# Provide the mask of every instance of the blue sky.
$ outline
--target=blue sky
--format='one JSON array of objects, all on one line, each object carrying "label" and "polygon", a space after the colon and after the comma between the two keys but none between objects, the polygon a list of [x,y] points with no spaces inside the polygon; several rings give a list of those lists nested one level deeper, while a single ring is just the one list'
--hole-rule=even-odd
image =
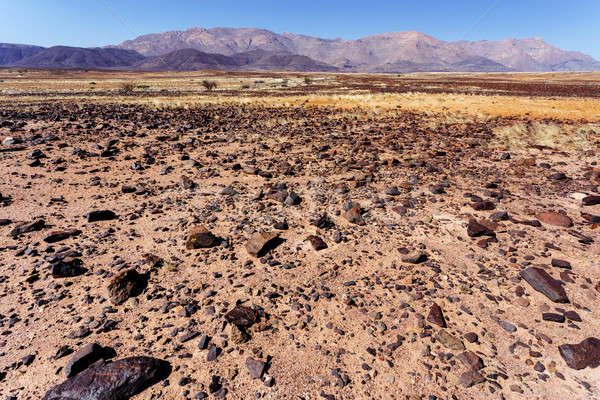
[{"label": "blue sky", "polygon": [[417,30],[446,41],[534,37],[539,36],[552,44],[564,49],[581,51],[600,59],[600,0],[475,0],[363,1],[345,0],[263,1],[183,0],[177,1],[135,0],[0,0],[0,42],[37,44],[47,46],[60,44],[85,47],[115,44],[142,34],[201,27],[229,26],[234,27],[260,27],[280,33],[285,31],[322,37],[352,39],[392,31]]}]

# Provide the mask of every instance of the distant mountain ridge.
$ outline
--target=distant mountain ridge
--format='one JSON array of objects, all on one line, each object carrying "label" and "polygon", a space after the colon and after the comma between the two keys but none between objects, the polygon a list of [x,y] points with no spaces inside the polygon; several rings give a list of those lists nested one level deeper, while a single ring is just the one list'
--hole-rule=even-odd
[{"label": "distant mountain ridge", "polygon": [[45,47],[0,43],[0,66],[15,66],[39,68],[58,68],[168,70],[178,71],[206,69],[223,70],[269,70],[395,73],[414,72],[528,72],[600,70],[600,62],[580,52],[562,50],[545,42],[540,38],[445,42],[422,33],[413,31],[384,33],[354,40],[328,39],[288,33],[278,34],[268,30],[255,28],[192,28],[185,31],[174,31],[144,35],[120,44],[98,48],[84,48],[63,46]]},{"label": "distant mountain ridge", "polygon": [[237,53],[230,56],[203,52],[193,49],[182,49],[173,51],[164,55],[150,57],[134,65],[135,69],[146,70],[167,70],[180,71],[205,69],[216,70],[280,70],[303,71],[336,71],[337,68],[313,60],[308,57],[284,52],[277,52],[262,50],[254,50],[246,52]]},{"label": "distant mountain ridge", "polygon": [[203,52],[230,55],[251,50],[281,51],[302,55],[338,68],[342,71],[361,72],[453,71],[521,71],[600,70],[600,62],[583,53],[562,50],[548,44],[540,38],[506,39],[498,41],[454,42],[445,42],[419,32],[410,31],[385,33],[354,40],[326,39],[289,33],[278,34],[268,30],[255,28],[192,28],[185,31],[173,31],[146,35],[120,43],[119,48],[135,50],[146,56],[158,55],[185,48],[192,48]]},{"label": "distant mountain ridge", "polygon": [[0,43],[0,65],[10,65],[19,61],[27,57],[32,56],[38,53],[45,48],[38,46],[15,44],[4,43]]}]

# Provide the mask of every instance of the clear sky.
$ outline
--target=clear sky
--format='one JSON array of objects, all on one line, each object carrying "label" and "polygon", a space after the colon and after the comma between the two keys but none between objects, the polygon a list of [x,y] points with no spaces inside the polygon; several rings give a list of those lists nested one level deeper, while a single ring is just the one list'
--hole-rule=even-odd
[{"label": "clear sky", "polygon": [[238,1],[204,0],[0,0],[0,42],[35,44],[44,46],[65,45],[90,47],[116,44],[143,34],[186,29],[192,27],[260,27],[280,33],[285,31],[322,37],[351,39],[393,31],[416,30],[446,41],[534,37],[538,36],[558,47],[569,50],[578,50],[600,59],[600,0],[411,0],[379,1],[332,0],[276,1],[246,0]]}]

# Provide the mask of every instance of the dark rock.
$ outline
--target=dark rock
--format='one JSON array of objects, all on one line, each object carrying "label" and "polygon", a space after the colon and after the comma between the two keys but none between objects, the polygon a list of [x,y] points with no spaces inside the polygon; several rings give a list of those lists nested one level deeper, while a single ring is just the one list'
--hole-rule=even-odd
[{"label": "dark rock", "polygon": [[491,210],[495,209],[496,205],[492,201],[486,200],[482,201],[481,201],[471,204],[471,206],[474,210],[479,211],[487,210]]},{"label": "dark rock", "polygon": [[276,247],[280,241],[278,233],[274,232],[257,232],[252,235],[246,244],[246,248],[249,254],[256,257],[262,257],[272,249]]},{"label": "dark rock", "polygon": [[130,357],[110,363],[92,367],[74,376],[47,392],[42,400],[126,400],[139,393],[169,375],[171,366],[166,362],[158,359],[147,357]]},{"label": "dark rock", "polygon": [[108,220],[112,220],[117,218],[117,216],[113,211],[109,210],[97,210],[89,212],[84,216],[86,217],[88,222],[95,222]]},{"label": "dark rock", "polygon": [[203,226],[194,226],[190,231],[187,238],[186,243],[186,249],[193,249],[208,248],[216,246],[220,244],[222,240],[214,235],[207,229]]},{"label": "dark rock", "polygon": [[559,303],[569,303],[569,300],[565,291],[559,282],[550,276],[547,272],[542,269],[534,267],[530,267],[520,273],[520,276],[532,286],[537,291],[543,294],[553,301]]},{"label": "dark rock", "polygon": [[600,366],[600,339],[590,337],[577,344],[565,344],[558,347],[560,354],[570,368],[577,370],[583,369],[587,367],[595,368]]},{"label": "dark rock", "polygon": [[592,196],[588,196],[582,199],[582,205],[587,206],[591,206],[600,204],[600,196],[596,195],[590,195]]},{"label": "dark rock", "polygon": [[247,359],[246,357],[245,365],[249,372],[251,377],[254,379],[259,379],[262,375],[264,371],[265,367],[266,364],[262,361],[253,359],[254,358],[249,357]]},{"label": "dark rock", "polygon": [[307,239],[311,244],[314,249],[318,251],[324,249],[328,248],[327,244],[323,241],[323,239],[315,235],[311,235],[307,237]]},{"label": "dark rock", "polygon": [[554,322],[563,323],[565,320],[565,316],[561,314],[553,313],[543,313],[542,315],[542,319],[546,321],[550,321]]},{"label": "dark rock", "polygon": [[130,297],[134,297],[142,293],[147,284],[148,276],[144,274],[139,274],[135,269],[131,268],[120,273],[114,276],[110,281],[107,288],[108,290],[108,296],[112,303],[116,305],[122,304],[124,302]]},{"label": "dark rock", "polygon": [[258,317],[256,311],[248,307],[240,305],[236,305],[232,310],[225,314],[225,319],[230,323],[242,328],[246,328],[250,326],[255,323]]},{"label": "dark rock", "polygon": [[66,257],[51,264],[51,273],[53,278],[62,278],[73,277],[81,275],[86,272],[86,269],[82,267],[82,262],[80,259],[72,257]]},{"label": "dark rock", "polygon": [[427,317],[427,321],[443,328],[447,327],[446,326],[446,322],[441,309],[435,302],[431,307],[429,313]]},{"label": "dark rock", "polygon": [[468,236],[472,237],[487,236],[495,236],[495,233],[487,227],[479,223],[473,219],[471,219],[468,224],[467,227],[467,232]]},{"label": "dark rock", "polygon": [[103,358],[103,350],[101,346],[96,343],[91,343],[80,348],[71,358],[65,367],[64,371],[67,378],[75,375],[84,370],[99,360]]},{"label": "dark rock", "polygon": [[206,360],[210,362],[211,361],[215,361],[217,358],[219,354],[219,351],[215,344],[211,345],[207,354],[207,356]]},{"label": "dark rock", "polygon": [[45,226],[45,222],[43,219],[39,219],[32,222],[26,223],[20,223],[15,226],[10,232],[10,236],[17,237],[25,233],[42,230]]},{"label": "dark rock", "polygon": [[479,356],[474,353],[470,351],[466,351],[457,355],[457,359],[463,363],[465,367],[471,370],[479,370],[484,367],[483,362]]},{"label": "dark rock", "polygon": [[578,313],[575,311],[571,310],[564,313],[564,315],[568,320],[578,322],[582,322],[582,320]]},{"label": "dark rock", "polygon": [[73,236],[77,236],[77,235],[81,234],[81,231],[77,229],[71,229],[73,230],[58,231],[54,231],[50,233],[43,238],[44,241],[48,243],[53,243],[61,241]]},{"label": "dark rock", "polygon": [[362,217],[362,210],[360,206],[356,205],[345,212],[344,217],[347,220],[352,223],[360,225],[364,223]]},{"label": "dark rock", "polygon": [[558,259],[553,259],[552,258],[551,265],[555,267],[567,269],[571,269],[571,264],[567,261],[562,260]]},{"label": "dark rock", "polygon": [[467,388],[483,382],[485,381],[485,379],[480,373],[475,370],[468,370],[462,374],[459,380],[459,382],[463,387]]}]

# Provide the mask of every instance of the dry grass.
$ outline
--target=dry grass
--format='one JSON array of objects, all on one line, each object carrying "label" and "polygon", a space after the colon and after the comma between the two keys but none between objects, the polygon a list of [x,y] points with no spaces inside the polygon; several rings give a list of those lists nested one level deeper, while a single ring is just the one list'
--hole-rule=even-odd
[{"label": "dry grass", "polygon": [[519,122],[511,125],[499,127],[494,130],[497,140],[491,145],[511,149],[538,146],[542,146],[557,150],[566,151],[586,151],[598,146],[598,142],[600,138],[600,124],[586,124],[580,125],[543,123],[535,121],[529,123]]},{"label": "dry grass", "polygon": [[[192,107],[216,103],[255,104],[278,107],[326,106],[348,111],[358,108],[377,113],[394,113],[400,110],[432,114],[445,121],[479,120],[486,121],[499,117],[523,120],[538,120],[549,119],[581,124],[600,122],[600,99],[581,97],[532,97],[493,94],[484,89],[479,94],[406,92],[402,93],[374,93],[369,87],[375,88],[421,82],[421,88],[451,86],[445,83],[460,79],[511,82],[538,82],[596,87],[600,81],[600,73],[474,74],[421,73],[396,75],[271,73],[238,73],[208,71],[190,72],[154,72],[148,73],[113,71],[29,71],[3,68],[0,72],[0,104],[7,103],[32,104],[48,101],[69,101],[101,103],[126,103],[147,104],[156,107]],[[119,91],[128,81],[144,87],[145,96],[123,96]],[[201,82],[206,80],[217,82],[217,88],[211,93],[205,92]],[[310,91],[304,81],[308,75],[311,79]],[[366,83],[365,89],[357,89],[357,84]]]}]

